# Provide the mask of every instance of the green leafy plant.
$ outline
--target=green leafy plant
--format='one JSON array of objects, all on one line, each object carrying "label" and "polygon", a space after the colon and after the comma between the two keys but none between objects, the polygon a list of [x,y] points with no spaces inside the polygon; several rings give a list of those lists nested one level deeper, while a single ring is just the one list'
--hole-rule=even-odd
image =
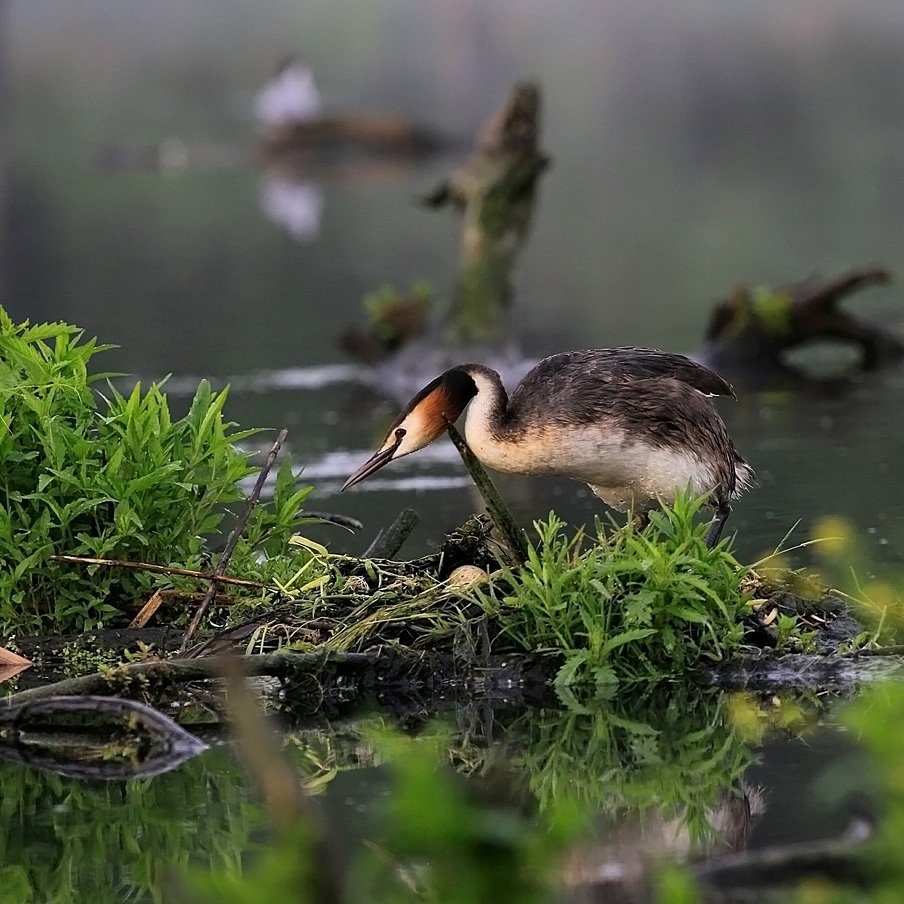
[{"label": "green leafy plant", "polygon": [[591,682],[603,687],[616,681],[653,680],[679,675],[699,664],[722,659],[742,642],[743,630],[738,620],[748,600],[741,583],[747,572],[731,554],[725,542],[710,550],[704,543],[705,526],[694,521],[702,501],[680,496],[673,506],[651,513],[649,526],[639,531],[632,525],[606,533],[598,522],[596,543],[583,550],[585,536],[582,530],[570,539],[563,533],[564,523],[552,512],[546,521],[534,524],[540,541],[530,549],[528,560],[520,570],[504,570],[503,579],[475,594],[487,613],[496,619],[503,633],[523,649],[564,653],[565,660],[556,679],[560,687]]},{"label": "green leafy plant", "polygon": [[[100,568],[80,569],[50,560],[54,554],[133,560],[197,568],[209,557],[208,539],[218,531],[229,504],[243,499],[240,482],[254,472],[247,453],[235,445],[257,431],[237,429],[222,416],[228,392],[215,392],[202,380],[185,417],[173,418],[166,395],[156,383],[143,392],[139,384],[126,396],[110,386],[105,395],[95,392],[92,385],[109,374],[89,375],[90,359],[105,348],[70,324],[16,324],[0,310],[0,633],[45,633],[95,628],[119,611],[118,606],[143,601],[156,579],[142,572]],[[290,463],[283,463],[275,503],[255,513],[246,543],[272,554],[285,547],[307,490],[295,490]]]}]

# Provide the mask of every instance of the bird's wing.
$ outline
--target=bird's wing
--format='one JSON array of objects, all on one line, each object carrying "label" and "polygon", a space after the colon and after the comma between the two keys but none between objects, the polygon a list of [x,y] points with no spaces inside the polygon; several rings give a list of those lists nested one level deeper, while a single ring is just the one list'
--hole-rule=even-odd
[{"label": "bird's wing", "polygon": [[586,377],[608,383],[628,383],[640,380],[663,378],[678,380],[709,396],[725,395],[736,397],[731,385],[713,371],[683,355],[645,348],[622,347],[571,352],[553,356],[542,361],[530,376],[541,369],[550,374],[565,368],[581,371]]}]

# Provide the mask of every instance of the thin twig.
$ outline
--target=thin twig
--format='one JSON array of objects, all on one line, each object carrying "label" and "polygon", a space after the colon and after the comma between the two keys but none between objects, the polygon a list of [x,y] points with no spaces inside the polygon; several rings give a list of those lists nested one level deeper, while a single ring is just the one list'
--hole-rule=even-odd
[{"label": "thin twig", "polygon": [[218,575],[214,572],[205,572],[177,567],[132,561],[65,555],[52,555],[50,559],[57,562],[87,566],[98,565],[109,567],[117,567],[154,573],[189,577],[207,581],[216,578],[218,582],[240,586],[277,591],[277,587],[250,580]]},{"label": "thin twig", "polygon": [[502,540],[508,554],[518,566],[522,564],[528,559],[528,544],[523,531],[517,524],[485,470],[454,425],[449,423],[448,432],[485,503],[489,514],[495,526],[502,536]]},{"label": "thin twig", "polygon": [[258,500],[267,476],[275,461],[288,432],[288,428],[283,428],[279,433],[258,476],[256,483],[237,522],[230,535],[223,550],[204,599],[192,618],[183,638],[180,651],[184,654],[217,592],[221,578],[227,567],[232,554],[250,515]]},{"label": "thin twig", "polygon": [[144,628],[159,608],[163,602],[164,598],[160,589],[157,589],[146,602],[128,625],[128,629],[137,629]]}]

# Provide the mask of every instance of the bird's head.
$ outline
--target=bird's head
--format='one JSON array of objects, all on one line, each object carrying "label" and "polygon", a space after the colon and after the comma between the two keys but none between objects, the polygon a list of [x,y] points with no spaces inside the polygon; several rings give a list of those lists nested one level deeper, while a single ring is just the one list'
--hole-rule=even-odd
[{"label": "bird's head", "polygon": [[472,378],[463,368],[451,368],[418,392],[407,404],[392,426],[379,450],[351,475],[342,487],[343,491],[370,476],[390,462],[419,450],[432,442],[444,432],[450,423],[454,423],[477,392],[477,386]]}]

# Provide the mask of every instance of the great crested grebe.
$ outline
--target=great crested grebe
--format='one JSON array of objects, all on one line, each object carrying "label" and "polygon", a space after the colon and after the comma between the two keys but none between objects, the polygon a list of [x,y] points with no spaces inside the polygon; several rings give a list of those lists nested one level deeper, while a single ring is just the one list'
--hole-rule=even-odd
[{"label": "great crested grebe", "polygon": [[389,462],[419,450],[437,438],[468,408],[464,431],[467,444],[481,462],[498,471],[528,475],[564,476],[585,481],[596,495],[614,509],[643,514],[663,502],[671,503],[679,490],[689,487],[696,496],[707,494],[716,514],[705,540],[709,546],[717,543],[731,509],[729,503],[753,483],[753,471],[736,449],[726,427],[707,396],[735,395],[730,385],[716,373],[684,356],[648,349],[628,347],[567,352],[545,358],[527,374],[509,398],[497,372],[481,364],[463,364],[451,368],[420,390],[408,403],[390,429],[381,448],[344,483],[343,491],[371,475]]}]

